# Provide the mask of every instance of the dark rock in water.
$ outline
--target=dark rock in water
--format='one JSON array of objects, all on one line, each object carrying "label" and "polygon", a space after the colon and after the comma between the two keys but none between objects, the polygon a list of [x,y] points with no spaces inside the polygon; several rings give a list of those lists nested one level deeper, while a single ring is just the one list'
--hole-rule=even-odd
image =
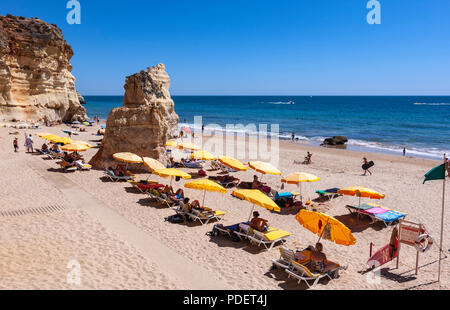
[{"label": "dark rock in water", "polygon": [[332,138],[326,138],[321,146],[329,147],[333,147],[346,148],[346,147],[345,143],[349,141],[348,140],[345,136],[335,136]]},{"label": "dark rock in water", "polygon": [[81,94],[80,92],[76,91],[80,104],[85,105],[86,103],[85,99],[84,98]]}]

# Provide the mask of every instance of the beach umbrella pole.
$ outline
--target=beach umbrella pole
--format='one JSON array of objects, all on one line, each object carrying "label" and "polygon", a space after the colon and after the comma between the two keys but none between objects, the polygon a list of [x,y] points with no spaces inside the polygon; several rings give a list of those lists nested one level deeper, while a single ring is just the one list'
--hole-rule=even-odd
[{"label": "beach umbrella pole", "polygon": [[205,188],[203,198],[202,207],[204,207],[205,198],[206,194],[206,190]]},{"label": "beach umbrella pole", "polygon": [[252,209],[249,216],[248,221],[250,221],[251,216],[253,212],[254,208],[255,205],[253,203],[252,208]]},{"label": "beach umbrella pole", "polygon": [[[441,268],[442,247],[443,241],[443,233],[444,219],[444,215],[445,195],[445,186],[446,180],[445,171],[444,169],[443,187],[442,198],[442,204],[441,223],[440,242],[439,251],[439,255],[438,274],[438,282],[440,282]],[[445,170],[446,159],[446,154],[444,154],[444,168]]]}]

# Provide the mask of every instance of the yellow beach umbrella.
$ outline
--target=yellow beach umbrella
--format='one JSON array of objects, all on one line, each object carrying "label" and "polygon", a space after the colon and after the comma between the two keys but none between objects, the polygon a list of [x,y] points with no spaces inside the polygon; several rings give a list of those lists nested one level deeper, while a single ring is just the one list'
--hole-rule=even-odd
[{"label": "yellow beach umbrella", "polygon": [[37,134],[36,135],[36,136],[41,137],[41,138],[45,136],[49,136],[53,134],[49,133],[39,133]]},{"label": "yellow beach umbrella", "polygon": [[283,184],[284,183],[291,184],[298,184],[304,182],[313,182],[318,181],[321,179],[320,178],[312,174],[301,172],[297,172],[288,175],[282,179]]},{"label": "yellow beach umbrella", "polygon": [[312,174],[301,172],[296,172],[291,174],[290,174],[285,177],[281,180],[281,182],[289,184],[297,184],[299,188],[300,192],[300,196],[302,196],[302,188],[301,184],[305,182],[315,182],[320,180],[320,178]]},{"label": "yellow beach umbrella", "polygon": [[255,205],[265,208],[272,211],[280,212],[281,210],[279,206],[271,199],[266,195],[260,191],[256,190],[243,189],[241,190],[237,190],[233,191],[232,195],[238,198],[251,202],[253,205],[252,209],[250,213],[249,219],[249,221]]},{"label": "yellow beach umbrella", "polygon": [[153,173],[160,176],[165,178],[170,177],[170,184],[171,186],[172,182],[173,177],[180,177],[184,179],[190,179],[191,177],[192,176],[180,170],[173,168],[165,168],[167,169],[162,169],[153,171]]},{"label": "yellow beach umbrella", "polygon": [[53,134],[48,134],[50,135],[45,135],[41,136],[41,138],[46,140],[50,141],[54,139],[57,139],[62,138],[58,136]]},{"label": "yellow beach umbrella", "polygon": [[77,152],[85,151],[89,149],[90,147],[86,145],[80,144],[67,144],[61,147],[61,149],[62,151]]},{"label": "yellow beach umbrella", "polygon": [[316,234],[321,238],[334,242],[337,244],[344,245],[348,246],[356,243],[356,238],[352,235],[351,230],[342,223],[333,217],[319,212],[315,212],[306,210],[301,210],[296,216],[296,220],[303,226],[307,229]]},{"label": "yellow beach umbrella", "polygon": [[56,137],[51,137],[46,139],[53,143],[64,144],[68,144],[72,142],[72,139],[71,139],[67,137],[63,137],[55,136]]},{"label": "yellow beach umbrella", "polygon": [[216,157],[212,154],[208,152],[203,150],[199,150],[194,152],[190,155],[191,159],[206,160],[216,160]]},{"label": "yellow beach umbrella", "polygon": [[378,192],[372,189],[359,186],[350,186],[352,187],[348,187],[338,190],[338,194],[353,196],[355,196],[359,197],[359,204],[360,206],[361,198],[380,199],[384,199],[385,195]]},{"label": "yellow beach umbrella", "polygon": [[128,163],[142,163],[143,161],[141,157],[133,153],[128,152],[125,152],[121,153],[117,153],[113,154],[113,158],[117,160],[122,161]]},{"label": "yellow beach umbrella", "polygon": [[199,147],[192,143],[186,142],[182,142],[184,143],[179,143],[178,146],[179,149],[184,149],[196,151],[196,150],[200,150],[200,147]]},{"label": "yellow beach umbrella", "polygon": [[177,147],[178,143],[177,145],[177,142],[172,140],[173,141],[167,141],[165,145],[167,147]]},{"label": "yellow beach umbrella", "polygon": [[143,157],[143,162],[146,167],[152,172],[156,170],[161,170],[166,168],[162,163],[155,159],[147,157]]},{"label": "yellow beach umbrella", "polygon": [[226,166],[238,171],[246,171],[247,169],[247,165],[246,167],[243,163],[236,159],[231,157],[230,157],[223,156],[218,159],[220,163],[221,163]]},{"label": "yellow beach umbrella", "polygon": [[206,193],[206,191],[212,192],[227,193],[227,190],[222,186],[217,183],[207,179],[200,179],[202,180],[197,180],[186,183],[185,186],[187,188],[199,190],[203,190],[204,192],[202,206],[204,206],[204,202]]},{"label": "yellow beach umbrella", "polygon": [[355,196],[366,198],[377,199],[384,199],[385,195],[378,192],[372,189],[358,186],[350,186],[352,187],[348,187],[338,190],[338,194],[346,195]]},{"label": "yellow beach umbrella", "polygon": [[248,163],[250,168],[251,168],[263,174],[270,174],[277,175],[281,175],[281,171],[271,164],[266,162],[257,161],[253,161]]},{"label": "yellow beach umbrella", "polygon": [[94,146],[89,143],[84,141],[76,140],[72,140],[71,144],[79,144],[89,146],[90,148]]}]

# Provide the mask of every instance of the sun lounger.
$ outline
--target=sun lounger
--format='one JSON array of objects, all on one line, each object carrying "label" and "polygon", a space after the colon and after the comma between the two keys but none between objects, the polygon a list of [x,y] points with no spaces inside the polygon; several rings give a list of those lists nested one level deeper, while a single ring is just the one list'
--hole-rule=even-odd
[{"label": "sun lounger", "polygon": [[[326,278],[332,279],[331,273],[337,270],[331,270],[325,273],[315,273],[309,270],[306,266],[299,263],[295,261],[291,261],[291,267],[284,271],[288,274],[288,278],[293,277],[298,280],[299,284],[302,280],[306,283],[309,288],[315,287],[322,278]],[[312,285],[309,284],[308,281],[313,281],[314,281]],[[338,269],[339,265],[335,268]]]},{"label": "sun lounger", "polygon": [[38,153],[42,155],[48,155],[49,153],[49,151],[47,150],[44,151],[41,149],[36,148],[35,151],[37,153]]},{"label": "sun lounger", "polygon": [[214,225],[213,232],[215,231],[217,233],[213,234],[214,236],[223,235],[229,236],[232,240],[237,241],[241,241],[241,240],[240,236],[235,232],[239,231],[239,225],[243,223],[238,223],[236,224],[235,224],[227,226],[223,226],[222,224],[218,224]]},{"label": "sun lounger", "polygon": [[291,261],[293,261],[295,257],[294,255],[295,255],[294,251],[290,249],[283,246],[281,247],[280,248],[280,257],[278,260],[272,259],[272,262],[274,266],[286,269],[291,267]]},{"label": "sun lounger", "polygon": [[359,206],[353,206],[347,205],[346,207],[351,214],[356,214],[358,219],[360,215],[364,215],[370,217],[372,221],[370,224],[380,221],[384,223],[386,227],[390,225],[407,216],[407,214],[397,211],[388,209],[384,207],[366,204],[362,204]]},{"label": "sun lounger", "polygon": [[325,199],[330,201],[335,198],[341,196],[341,195],[337,193],[339,189],[340,188],[329,188],[331,189],[321,190],[317,190],[316,192],[319,196],[316,200],[320,199],[321,200]]},{"label": "sun lounger", "polygon": [[50,151],[50,152],[46,154],[50,159],[62,159],[64,156],[64,154],[60,152],[59,153],[52,151]]},{"label": "sun lounger", "polygon": [[285,244],[288,240],[291,234],[285,231],[274,228],[270,228],[265,232],[261,232],[253,229],[253,234],[250,234],[248,237],[251,243],[253,243],[259,246],[263,245],[266,249],[271,250],[275,244],[279,242]]},{"label": "sun lounger", "polygon": [[92,165],[89,164],[85,164],[80,166],[77,168],[83,171],[88,171],[92,169]]},{"label": "sun lounger", "polygon": [[[272,259],[272,262],[275,267],[279,267],[283,269],[287,269],[292,267],[292,261],[296,261],[299,263],[304,264],[308,263],[310,259],[310,255],[311,251],[307,249],[300,252],[294,253],[294,251],[284,246],[280,246],[280,258],[277,260]],[[301,257],[301,260],[296,259],[296,256]]]},{"label": "sun lounger", "polygon": [[125,180],[126,181],[130,180],[134,178],[133,176],[116,176],[112,170],[107,170],[106,169],[105,174],[111,181],[116,182],[121,180]]},{"label": "sun lounger", "polygon": [[243,222],[243,223],[238,224],[239,228],[235,233],[241,240],[245,240],[250,238],[248,237],[253,234],[253,229],[248,225],[251,223],[247,222]]},{"label": "sun lounger", "polygon": [[78,170],[78,168],[74,165],[68,162],[64,161],[60,162],[57,163],[60,165],[64,172],[73,172]]},{"label": "sun lounger", "polygon": [[194,221],[199,221],[202,225],[204,224],[208,224],[211,220],[215,220],[219,221],[222,220],[226,213],[227,212],[219,211],[213,211],[215,210],[207,211],[201,211],[196,209],[192,209],[191,212],[185,214],[188,216]]},{"label": "sun lounger", "polygon": [[[161,204],[165,205],[170,208],[171,207],[174,205],[174,202],[168,198],[164,197],[163,194],[159,193],[156,189],[152,189],[145,192],[150,198]],[[184,212],[182,215],[185,216]],[[181,214],[180,212],[179,214]]]},{"label": "sun lounger", "polygon": [[182,166],[186,168],[197,169],[203,168],[204,161],[199,161],[189,162],[181,161]]},{"label": "sun lounger", "polygon": [[142,193],[144,193],[152,189],[161,188],[162,188],[165,186],[161,184],[160,183],[159,185],[157,181],[142,181],[128,180],[128,182]]}]

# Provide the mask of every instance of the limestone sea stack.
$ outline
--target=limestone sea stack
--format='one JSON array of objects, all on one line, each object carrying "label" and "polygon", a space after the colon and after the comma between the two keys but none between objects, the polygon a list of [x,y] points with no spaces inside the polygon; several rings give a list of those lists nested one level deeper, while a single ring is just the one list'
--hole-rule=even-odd
[{"label": "limestone sea stack", "polygon": [[107,121],[105,134],[100,149],[90,162],[95,168],[103,169],[117,164],[112,155],[118,152],[131,152],[143,156],[164,160],[165,144],[168,139],[176,135],[178,116],[174,110],[174,103],[169,93],[170,79],[162,63],[156,66],[127,77],[124,88],[125,92],[123,103],[123,107],[113,109],[109,114]]},{"label": "limestone sea stack", "polygon": [[67,44],[60,29],[55,25],[49,24],[37,18],[27,18],[8,15],[0,17],[0,123],[9,124],[13,122],[44,123],[53,122],[80,121],[86,118],[86,110],[80,104],[75,87],[75,77],[71,74],[72,68],[70,63],[73,53],[71,46]]}]

